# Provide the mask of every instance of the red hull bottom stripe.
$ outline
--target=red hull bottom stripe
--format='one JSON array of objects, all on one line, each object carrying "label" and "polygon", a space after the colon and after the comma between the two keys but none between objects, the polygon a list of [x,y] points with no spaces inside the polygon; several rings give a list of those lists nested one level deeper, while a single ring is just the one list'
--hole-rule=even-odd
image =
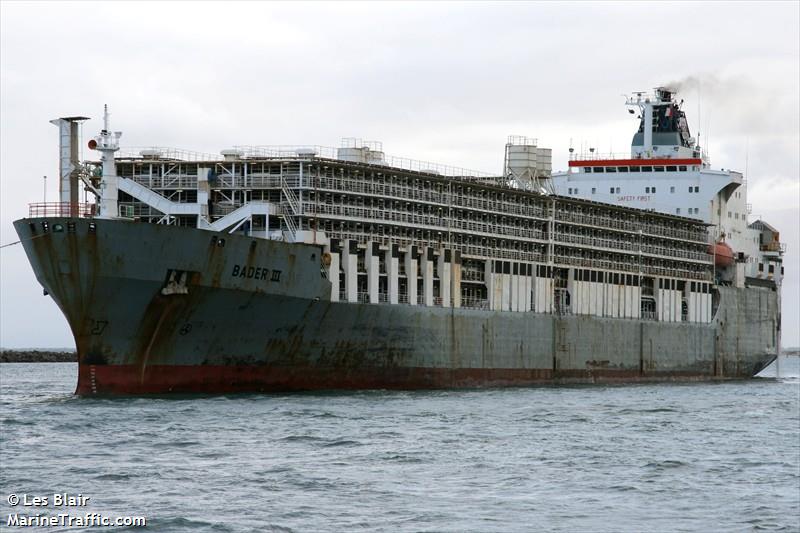
[{"label": "red hull bottom stripe", "polygon": [[332,369],[312,367],[296,368],[261,366],[203,366],[163,365],[143,367],[131,365],[81,365],[76,393],[80,395],[124,395],[186,393],[214,394],[319,390],[395,389],[401,390],[522,386],[535,384],[610,383],[661,381],[695,381],[715,379],[707,374],[676,372],[642,375],[638,371],[602,369],[553,371],[549,369],[470,369],[418,368]]}]

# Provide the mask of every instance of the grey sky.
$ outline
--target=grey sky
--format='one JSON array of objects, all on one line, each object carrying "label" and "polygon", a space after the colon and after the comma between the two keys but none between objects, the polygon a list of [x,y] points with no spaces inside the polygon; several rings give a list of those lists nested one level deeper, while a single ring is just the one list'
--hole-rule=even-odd
[{"label": "grey sky", "polygon": [[[587,144],[604,151],[627,152],[636,121],[624,109],[622,94],[680,81],[693,135],[699,128],[715,167],[747,170],[752,210],[780,229],[788,247],[784,293],[784,345],[799,345],[800,107],[800,12],[798,3],[491,3],[162,3],[0,3],[0,243],[17,240],[10,222],[27,214],[27,204],[42,200],[42,175],[49,175],[49,200],[57,197],[57,130],[47,120],[77,114],[99,118],[106,102],[112,111],[112,127],[123,131],[122,146],[163,145],[213,153],[236,144],[317,144],[337,146],[341,137],[352,136],[382,141],[390,154],[498,173],[507,134],[527,134],[553,150],[554,168],[566,168],[567,146]],[[73,346],[68,327],[52,300],[43,296],[19,245],[0,250],[0,346]],[[98,119],[85,124],[84,141],[99,129]]]}]

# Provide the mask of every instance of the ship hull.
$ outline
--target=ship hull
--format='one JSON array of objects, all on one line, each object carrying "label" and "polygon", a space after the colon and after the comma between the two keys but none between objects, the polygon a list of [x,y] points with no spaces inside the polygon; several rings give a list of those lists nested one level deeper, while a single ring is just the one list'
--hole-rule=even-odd
[{"label": "ship hull", "polygon": [[49,218],[47,234],[37,218],[14,222],[38,279],[66,316],[74,335],[79,357],[78,395],[259,392],[337,389],[416,389],[530,385],[537,384],[738,379],[751,377],[774,359],[778,312],[776,292],[763,288],[719,288],[719,308],[711,324],[673,323],[640,320],[401,305],[330,302],[330,286],[320,269],[320,246],[269,241],[188,228],[121,221]]},{"label": "ship hull", "polygon": [[554,372],[550,369],[487,369],[403,368],[389,369],[377,367],[347,370],[307,367],[280,368],[265,366],[157,365],[144,368],[134,365],[81,365],[79,372],[79,383],[76,393],[80,395],[211,394],[283,392],[326,390],[417,390],[527,386],[557,384],[616,384],[640,382],[684,382],[709,380],[708,376],[694,372],[672,372],[644,376],[635,371],[606,370]]}]

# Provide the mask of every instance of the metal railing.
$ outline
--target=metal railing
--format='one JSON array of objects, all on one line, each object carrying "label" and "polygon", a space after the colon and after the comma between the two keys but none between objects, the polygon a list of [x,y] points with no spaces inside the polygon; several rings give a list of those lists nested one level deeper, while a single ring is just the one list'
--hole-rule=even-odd
[{"label": "metal railing", "polygon": [[572,315],[573,313],[572,309],[570,304],[561,303],[557,298],[554,302],[554,313],[560,316]]},{"label": "metal railing", "polygon": [[468,297],[462,296],[461,301],[461,308],[478,309],[489,309],[489,305],[488,300],[480,298]]},{"label": "metal railing", "polygon": [[[293,190],[289,188],[285,180],[281,176],[281,191],[283,196],[286,200],[286,202],[282,204],[282,210],[283,218],[291,234],[293,241],[298,229],[296,224],[293,219],[300,211],[299,201]],[[290,210],[292,212],[286,212]]]},{"label": "metal railing", "polygon": [[221,155],[217,155],[169,147],[159,147],[155,146],[143,147],[122,147],[115,155],[115,159],[141,159],[157,161],[165,160],[170,161],[180,161],[195,162],[206,161],[211,162],[224,160]]},{"label": "metal railing", "polygon": [[786,252],[786,243],[773,242],[771,243],[763,244],[759,247],[761,251],[780,252]]},{"label": "metal railing", "polygon": [[653,151],[649,157],[642,153],[620,152],[601,152],[589,149],[589,151],[573,151],[569,156],[569,161],[587,161],[608,160],[612,161],[617,160],[641,160],[643,165],[647,165],[647,160],[658,159],[701,159],[705,161],[709,158],[707,152],[703,150],[692,157],[685,155],[680,155],[674,152],[663,152]]},{"label": "metal railing", "polygon": [[[453,177],[496,178],[495,174],[486,173],[458,167],[383,154],[381,158],[363,162],[370,165]],[[343,161],[338,157],[338,150],[331,147],[316,145],[291,146],[287,145],[279,145],[275,146],[235,146],[234,148],[250,159],[259,158],[296,158],[300,159],[315,158],[320,158]],[[369,146],[346,146],[343,148],[369,148]],[[379,150],[374,152],[383,152]]]},{"label": "metal railing", "polygon": [[282,177],[281,182],[281,188],[282,192],[287,200],[290,207],[291,207],[293,214],[297,215],[300,211],[299,201],[294,191],[287,185],[286,181]]},{"label": "metal railing", "polygon": [[292,215],[287,212],[290,208],[289,204],[284,202],[281,206],[281,215],[292,237],[292,241],[296,237],[297,229],[298,231],[297,225],[294,220]]},{"label": "metal railing", "polygon": [[197,190],[197,177],[181,174],[175,174],[163,176],[151,176],[144,174],[136,174],[129,176],[121,176],[124,177],[129,177],[138,183],[151,189],[166,189],[175,190],[177,189],[192,190]]},{"label": "metal railing", "polygon": [[590,150],[591,151],[574,151],[570,153],[569,158],[570,161],[581,161],[604,160],[619,160],[638,159],[642,159],[641,155],[638,157],[632,156],[631,152],[602,152]]},{"label": "metal railing", "polygon": [[243,145],[238,145],[233,148],[243,154],[242,156],[250,159],[267,158],[297,158],[320,157],[330,159],[336,159],[337,155],[337,151],[335,148],[318,145],[257,145],[253,146]]},{"label": "metal railing", "polygon": [[54,217],[74,217],[91,218],[95,216],[96,212],[96,204],[90,203],[51,202],[50,202],[43,202],[39,203],[33,203],[29,204],[29,218]]}]

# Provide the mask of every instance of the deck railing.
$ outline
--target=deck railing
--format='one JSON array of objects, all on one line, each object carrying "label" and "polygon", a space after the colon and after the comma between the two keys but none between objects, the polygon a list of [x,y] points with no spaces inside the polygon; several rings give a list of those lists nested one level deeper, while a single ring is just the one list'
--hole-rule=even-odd
[{"label": "deck railing", "polygon": [[39,203],[33,203],[29,204],[29,218],[56,217],[74,217],[91,218],[95,216],[96,212],[96,204],[90,203],[51,202],[50,202],[43,202]]}]

